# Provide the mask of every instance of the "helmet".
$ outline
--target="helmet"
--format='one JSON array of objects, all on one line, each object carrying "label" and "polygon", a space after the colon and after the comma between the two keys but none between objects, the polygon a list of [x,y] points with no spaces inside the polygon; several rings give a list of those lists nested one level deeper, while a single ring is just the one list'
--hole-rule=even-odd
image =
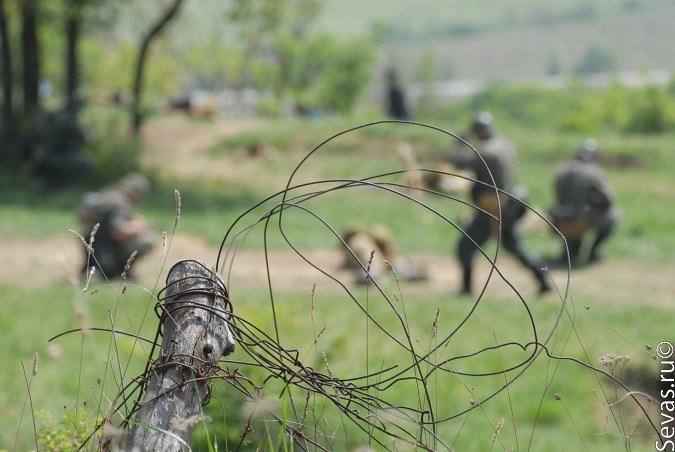
[{"label": "helmet", "polygon": [[139,173],[130,173],[118,182],[117,187],[118,189],[128,195],[140,200],[146,196],[150,189],[150,185],[147,179]]},{"label": "helmet", "polygon": [[578,159],[584,161],[593,161],[598,159],[598,153],[597,144],[596,140],[592,138],[589,138],[584,141],[583,147],[578,151],[577,156]]},{"label": "helmet", "polygon": [[488,112],[484,111],[474,116],[472,121],[471,128],[472,133],[479,138],[484,139],[488,139],[493,137],[495,133],[494,128],[492,121],[492,115]]}]

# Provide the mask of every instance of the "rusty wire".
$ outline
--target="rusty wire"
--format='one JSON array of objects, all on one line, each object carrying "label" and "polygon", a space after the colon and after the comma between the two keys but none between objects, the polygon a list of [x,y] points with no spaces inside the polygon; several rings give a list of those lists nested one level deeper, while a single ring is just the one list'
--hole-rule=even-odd
[{"label": "rusty wire", "polygon": [[[423,196],[477,207],[451,195],[428,189],[412,187],[397,180],[409,170],[393,171],[357,179],[341,178],[295,183],[295,179],[305,164],[328,143],[344,135],[363,128],[389,123],[425,128],[445,135],[450,141],[463,140],[455,134],[427,124],[399,121],[380,121],[359,126],[333,135],[308,153],[291,174],[284,189],[268,197],[241,214],[224,235],[207,288],[200,288],[195,291],[224,301],[224,309],[214,305],[199,305],[228,324],[239,348],[249,359],[226,357],[205,377],[199,359],[192,356],[194,377],[225,381],[252,401],[266,395],[266,385],[273,380],[280,381],[291,400],[294,416],[290,419],[271,414],[272,419],[281,425],[300,450],[331,450],[335,440],[320,427],[309,423],[307,413],[318,398],[339,411],[343,420],[358,428],[379,448],[392,450],[391,438],[421,450],[450,450],[451,443],[438,435],[439,424],[467,415],[509,388],[541,357],[571,361],[608,377],[628,390],[615,376],[574,358],[558,356],[551,352],[550,342],[569,305],[569,273],[560,297],[561,302],[548,331],[541,331],[526,299],[502,272],[499,265],[500,241],[492,256],[479,247],[478,252],[491,263],[491,269],[482,289],[464,318],[457,320],[453,329],[439,333],[438,340],[425,351],[414,345],[413,332],[398,300],[374,277],[369,279],[366,299],[351,286],[309,259],[287,233],[284,219],[288,212],[300,212],[356,257],[334,227],[310,206],[310,202],[328,194],[366,188],[409,203],[445,225],[449,234],[466,234],[455,221],[423,200]],[[356,312],[365,319],[398,350],[406,356],[406,360],[358,375],[342,376],[339,369],[319,370],[304,362],[299,350],[282,345],[284,331],[278,320],[274,286],[269,262],[267,236],[273,228],[280,233],[286,245],[306,264],[341,288],[346,302],[353,303]],[[444,357],[444,351],[467,324],[480,305],[487,287],[493,278],[503,280],[521,307],[529,325],[530,341],[509,341],[479,348],[464,354]],[[237,299],[231,300],[231,271],[237,262],[237,253],[251,232],[258,227],[263,228],[267,273],[267,287],[274,330],[268,331],[236,312]],[[168,286],[159,293],[155,309],[160,321],[145,370],[142,375],[126,384],[113,402],[110,412],[114,413],[125,407],[126,421],[130,420],[138,408],[149,379],[160,367],[172,364],[171,358],[160,360],[156,356],[162,333],[162,322],[174,314],[174,303],[192,292],[182,292],[169,299],[164,295]],[[458,407],[454,410],[443,409],[434,399],[431,381],[442,377],[486,379],[495,376],[501,379],[492,392],[468,407]],[[483,371],[462,370],[460,363],[507,350],[518,350],[526,354],[520,360],[498,369]],[[397,334],[371,313],[367,304],[376,301],[387,305],[399,329]],[[392,396],[404,385],[413,385],[419,393],[415,403],[401,404]],[[631,393],[632,398],[658,435],[658,430],[640,401]],[[459,177],[464,176],[434,169],[419,168],[415,171]],[[265,376],[261,381],[248,376],[247,369],[263,369]],[[240,447],[251,430],[249,419],[241,436]],[[363,272],[369,272],[369,262],[360,262]],[[524,203],[508,193],[504,193],[516,202]],[[547,219],[538,214],[541,220],[550,225]],[[501,213],[493,219],[500,223]],[[502,192],[492,185],[495,194]]]}]

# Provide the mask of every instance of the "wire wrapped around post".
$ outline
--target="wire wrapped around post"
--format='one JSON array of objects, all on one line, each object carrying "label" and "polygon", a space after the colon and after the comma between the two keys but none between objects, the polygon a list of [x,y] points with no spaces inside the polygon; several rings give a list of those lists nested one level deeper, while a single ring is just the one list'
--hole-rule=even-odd
[{"label": "wire wrapped around post", "polygon": [[201,415],[201,407],[210,400],[210,381],[217,370],[220,358],[234,351],[234,340],[227,323],[232,310],[222,278],[208,266],[198,261],[189,260],[179,262],[169,272],[163,296],[157,306],[161,313],[161,322],[163,329],[163,338],[159,357],[151,362],[146,372],[149,382],[135,420],[129,433],[128,447],[132,451],[136,446],[143,450],[180,451],[186,446],[194,426]]}]

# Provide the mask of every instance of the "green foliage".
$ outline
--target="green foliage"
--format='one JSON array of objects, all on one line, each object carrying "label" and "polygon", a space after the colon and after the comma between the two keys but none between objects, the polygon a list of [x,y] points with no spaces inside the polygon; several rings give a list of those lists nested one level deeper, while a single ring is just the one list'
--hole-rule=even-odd
[{"label": "green foliage", "polygon": [[239,29],[239,35],[245,43],[245,48],[256,49],[259,43],[283,29],[298,35],[303,34],[323,7],[325,0],[234,0],[229,11],[229,16],[234,26]]},{"label": "green foliage", "polygon": [[[596,134],[606,125],[611,128],[617,125],[613,122],[603,122],[604,113],[606,104],[599,99],[598,93],[578,83],[565,92],[570,95],[563,106],[558,111],[558,127],[561,132],[565,132],[579,134]],[[547,114],[554,115],[557,114],[552,111]],[[562,101],[559,97],[557,100]]]},{"label": "green foliage", "polygon": [[209,419],[208,425],[204,423],[203,428],[195,428],[190,441],[193,450],[210,450],[213,446],[217,451],[223,446],[222,450],[234,450],[245,430],[246,420],[245,406],[247,402],[246,397],[233,389],[231,385],[225,382],[217,380],[213,382],[212,389],[213,401],[204,407],[204,413]]},{"label": "green foliage", "polygon": [[[535,84],[512,86],[505,84],[496,84],[489,87],[484,91],[458,104],[458,108],[463,116],[470,117],[478,111],[489,110],[495,115],[501,117],[500,124],[506,121],[510,124],[527,124],[531,127],[549,127],[555,124],[556,118],[560,117],[561,112],[572,112],[577,113],[573,102],[584,98],[570,95],[570,92],[544,88]],[[467,118],[465,123],[469,123]]]},{"label": "green foliage", "polygon": [[228,86],[241,86],[244,73],[244,69],[246,56],[232,46],[224,45],[220,42],[213,42],[213,41],[194,49],[185,56],[185,67],[189,67],[191,71],[191,76],[199,86],[212,90],[218,90]]},{"label": "green foliage", "polygon": [[[341,42],[333,36],[322,33],[309,38],[300,40],[289,34],[282,34],[277,37],[275,46],[278,60],[281,64],[267,70],[267,78],[277,82],[271,86],[277,86],[277,92],[282,93],[288,90],[292,99],[299,109],[307,111],[314,110],[343,113],[350,111],[358,98],[365,89],[370,77],[368,64],[374,52],[368,39],[362,38],[354,38]],[[258,85],[264,85],[266,81],[260,80]]]},{"label": "green foliage", "polygon": [[649,86],[639,91],[634,101],[624,128],[627,132],[640,133],[659,133],[663,132],[673,125],[673,114],[675,110],[675,104],[671,96],[667,96],[662,90],[654,86]]},{"label": "green foliage", "polygon": [[297,144],[297,139],[289,135],[286,130],[271,130],[261,135],[257,132],[246,132],[238,134],[234,136],[225,138],[219,141],[209,152],[215,155],[232,152],[238,149],[246,148],[255,143],[263,143],[267,146],[279,149],[287,149],[292,145]]},{"label": "green foliage", "polygon": [[[94,87],[94,92],[106,97],[115,92],[131,89],[132,77],[132,70],[136,55],[136,47],[128,43],[121,43],[111,49],[106,45],[95,40],[85,40],[81,48],[84,84]],[[151,66],[147,70],[152,71]]]},{"label": "green foliage", "polygon": [[91,126],[92,140],[86,147],[85,152],[92,157],[94,164],[94,171],[90,178],[100,186],[117,179],[130,172],[139,170],[139,160],[138,143],[129,138],[127,132],[128,123],[127,112],[109,107],[94,107],[87,110],[84,121]]},{"label": "green foliage", "polygon": [[[550,200],[553,167],[569,156],[589,133],[593,133],[608,161],[627,155],[638,163],[635,167],[608,166],[607,171],[625,215],[615,237],[608,243],[608,254],[638,267],[642,262],[670,262],[675,248],[675,218],[668,210],[673,192],[672,125],[672,92],[658,87],[630,89],[616,85],[596,91],[578,84],[567,90],[548,90],[531,85],[512,88],[500,84],[479,97],[451,106],[432,122],[459,132],[475,109],[493,110],[499,130],[514,140],[519,151],[519,181],[529,188],[535,205],[544,208]],[[609,452],[620,447],[606,421],[604,400],[598,401],[598,385],[612,386],[575,364],[543,359],[509,390],[479,410],[438,432],[442,438],[457,438],[453,446],[463,450],[488,450],[494,422],[511,411],[515,413],[501,433],[507,449],[519,438],[522,447],[533,435],[533,448],[547,450],[584,448]],[[151,199],[138,208],[155,225],[173,225],[173,188],[179,188],[183,196],[182,232],[204,238],[216,246],[235,216],[272,191],[280,188],[295,164],[313,146],[332,133],[362,122],[360,117],[336,122],[265,122],[258,130],[225,138],[212,152],[223,154],[256,140],[281,149],[284,157],[270,162],[244,163],[226,179],[164,180],[154,186]],[[640,367],[653,362],[640,344],[652,344],[668,336],[672,307],[604,298],[604,292],[576,284],[572,301],[576,304],[575,331],[564,321],[556,338],[562,342],[579,334],[584,344],[565,343],[564,354],[595,364],[596,357],[609,352],[634,353]],[[437,133],[426,133],[418,127],[389,125],[370,128],[342,137],[310,161],[305,177],[362,176],[401,167],[394,154],[399,139],[411,141],[423,162],[429,151],[449,149],[454,141]],[[0,319],[6,338],[7,359],[12,362],[43,348],[49,336],[77,325],[72,308],[73,288],[62,282],[46,288],[3,285],[4,303],[13,318]],[[72,226],[80,192],[46,193],[17,177],[0,185],[0,236],[32,239],[51,238]],[[315,208],[338,229],[353,218],[387,218],[400,241],[400,252],[443,254],[450,262],[454,244],[445,231],[431,228],[421,237],[408,209],[392,200],[355,191],[337,199],[326,196]],[[247,421],[246,402],[226,383],[218,382],[206,414],[212,418],[207,430],[198,428],[194,435],[195,450],[228,449],[236,447]],[[363,330],[341,327],[355,321],[340,295],[321,293],[316,313],[318,326],[330,319],[330,327],[314,347],[329,352],[332,366],[350,371],[356,366],[354,341]],[[504,298],[485,297],[476,325],[451,342],[452,352],[491,344],[493,332],[500,340],[517,331],[523,319]],[[63,369],[78,369],[80,336],[70,339],[59,362],[47,359],[44,368],[52,368],[52,376],[43,371],[32,387],[36,405],[59,413],[60,396],[72,401],[78,392],[74,378],[64,378]],[[275,295],[280,306],[278,322],[290,331],[283,339],[302,351],[305,358],[317,331],[311,331],[306,304],[307,294],[282,290]],[[461,317],[468,304],[425,294],[421,285],[405,293],[408,320],[431,319],[430,305],[442,306],[442,324]],[[0,442],[6,443],[16,429],[16,408],[26,395],[10,365],[0,373],[0,380],[10,388],[0,398],[2,409],[11,414],[1,419]],[[307,221],[290,209],[286,214],[287,231],[297,243],[312,249],[330,246],[320,228],[307,227]],[[264,326],[267,294],[239,286],[236,295],[237,314]],[[458,382],[438,389],[439,405],[469,406],[469,400],[488,391],[481,386]],[[277,449],[290,446],[266,416],[257,422],[254,447]],[[633,110],[647,116],[655,108],[666,129],[660,134],[645,134],[642,129],[630,129]],[[73,422],[70,417],[61,426],[58,420],[41,429],[57,451],[61,440],[68,448]],[[109,308],[99,300],[109,292],[103,289],[90,301],[92,325],[109,325]],[[120,330],[137,331],[135,322],[143,316],[145,296],[133,298],[124,311],[130,323],[119,326]],[[88,110],[85,122],[107,123],[113,135],[122,118],[107,111]],[[319,407],[305,426],[340,425],[340,414]],[[110,347],[107,339],[94,344],[97,334],[88,335],[86,352],[93,355]],[[557,305],[546,301],[532,305],[535,317],[548,314]],[[370,350],[379,359],[390,358],[388,349],[373,341]],[[636,299],[651,300],[650,287],[636,288]],[[97,378],[93,369],[83,369],[83,381],[88,385]],[[255,231],[246,246],[260,249],[262,241]],[[474,364],[479,367],[499,365],[498,357]],[[273,236],[268,244],[275,250],[285,243]],[[548,234],[533,239],[556,245]],[[416,392],[399,391],[402,399],[418,396]],[[632,450],[647,450],[643,443],[636,439]],[[542,378],[555,368],[558,372],[552,380]],[[354,432],[354,445],[366,435]],[[30,447],[30,431],[21,438]],[[283,404],[275,412],[283,420]],[[381,315],[374,304],[370,306],[374,315]],[[49,303],[29,303],[25,300],[45,300]],[[562,394],[562,400],[553,399],[553,393]],[[606,436],[586,433],[606,431]],[[313,368],[322,369],[319,359]]]},{"label": "green foliage", "polygon": [[170,49],[168,40],[164,38],[160,38],[154,44],[153,50],[149,57],[146,72],[144,86],[144,103],[148,106],[154,106],[163,101],[164,101],[182,85],[184,74],[180,62],[172,56]]},{"label": "green foliage", "polygon": [[498,118],[500,126],[516,126],[524,124],[531,128],[545,129],[577,134],[596,134],[607,131],[622,131],[628,133],[660,133],[671,129],[675,123],[675,97],[670,94],[667,88],[651,85],[635,89],[628,88],[617,83],[610,84],[607,88],[597,89],[586,86],[579,80],[572,80],[571,86],[563,89],[550,89],[533,84],[516,86],[503,84],[492,85],[482,92],[468,99],[439,109],[435,117],[437,121],[439,116],[456,122],[457,118],[464,118],[464,124],[468,124],[468,120],[476,111],[489,110]]},{"label": "green foliage", "polygon": [[232,4],[229,14],[230,19],[242,29],[248,35],[244,40],[258,40],[261,33],[266,33],[277,28],[281,22],[283,12],[284,12],[284,1],[258,0],[234,0]]},{"label": "green foliage", "polygon": [[277,118],[282,117],[284,112],[283,103],[277,98],[267,98],[261,100],[257,102],[256,107],[256,111],[261,117],[268,118]]},{"label": "green foliage", "polygon": [[[41,54],[40,69],[42,73],[43,82],[51,84],[55,95],[63,93],[65,80],[64,78],[65,74],[63,63],[65,40],[60,23],[55,19],[60,16],[49,14],[49,11],[43,11],[48,19],[41,23],[42,26],[38,29],[39,44],[41,47]],[[14,59],[15,72],[18,67],[19,59]],[[54,5],[60,2],[48,2]]]},{"label": "green foliage", "polygon": [[75,413],[66,413],[59,419],[55,421],[48,412],[42,411],[38,413],[38,417],[42,420],[43,425],[39,428],[38,435],[38,444],[42,450],[48,450],[54,452],[63,452],[70,451],[77,448],[82,445],[87,438],[95,424],[94,420],[88,418],[87,414],[83,409]]},{"label": "green foliage", "polygon": [[[329,58],[323,69],[323,76],[318,81],[316,96],[316,102],[320,108],[324,108],[330,111],[342,113],[348,113],[353,107],[356,101],[364,91],[370,77],[368,65],[372,58],[373,52],[366,38],[354,38],[341,44],[327,42],[324,50]],[[307,54],[307,58],[312,57]]]}]

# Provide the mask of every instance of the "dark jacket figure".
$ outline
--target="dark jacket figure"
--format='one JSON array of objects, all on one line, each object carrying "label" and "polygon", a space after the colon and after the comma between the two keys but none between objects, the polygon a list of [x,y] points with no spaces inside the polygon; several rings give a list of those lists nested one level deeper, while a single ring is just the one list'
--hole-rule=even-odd
[{"label": "dark jacket figure", "polygon": [[539,285],[541,294],[551,289],[543,268],[543,263],[523,249],[517,226],[519,221],[527,211],[522,203],[501,193],[497,199],[494,186],[508,193],[514,193],[514,178],[516,161],[514,147],[508,140],[495,134],[490,113],[482,112],[472,121],[471,134],[478,140],[475,147],[479,155],[461,156],[453,157],[452,162],[456,167],[471,169],[475,174],[476,181],[472,185],[471,194],[474,204],[484,211],[476,210],[475,215],[458,244],[458,258],[462,267],[463,275],[462,293],[471,293],[472,273],[472,262],[474,254],[491,236],[496,236],[499,231],[499,224],[487,214],[499,217],[499,208],[501,204],[501,243],[506,249],[517,257],[522,264],[532,272]]},{"label": "dark jacket figure", "polygon": [[35,119],[42,123],[39,128],[42,132],[40,136],[36,138],[36,147],[30,154],[32,172],[50,186],[59,186],[83,177],[91,170],[92,164],[90,159],[80,153],[87,141],[85,133],[78,120],[77,114],[81,106],[81,101],[71,101],[68,107],[57,113],[43,113]]},{"label": "dark jacket figure", "polygon": [[[564,163],[559,167],[555,181],[556,203],[550,210],[553,225],[557,227],[566,239],[570,261],[574,263],[578,262],[584,236],[590,231],[595,232],[595,238],[591,247],[588,258],[590,262],[599,261],[602,257],[600,246],[613,232],[621,216],[620,210],[616,205],[615,196],[605,177],[603,170],[596,162],[597,158],[597,146],[594,140],[587,140],[575,159]],[[564,248],[560,260],[567,262],[567,253]]]},{"label": "dark jacket figure", "polygon": [[[132,209],[147,193],[149,189],[149,183],[144,177],[138,174],[130,174],[113,186],[105,188],[98,192],[89,192],[84,195],[79,214],[85,237],[89,237],[95,225],[99,224],[93,243],[94,252],[93,256],[85,255],[85,270],[97,265],[106,277],[116,277],[125,272],[125,267],[133,251],[137,252],[135,260],[146,254],[153,248],[154,236],[149,230],[143,218],[134,215]],[[130,272],[126,271],[128,277]]]},{"label": "dark jacket figure", "polygon": [[387,114],[390,118],[400,120],[409,120],[410,118],[407,107],[404,93],[398,82],[398,79],[395,71],[391,70],[387,74],[387,91],[386,96],[387,103],[386,108]]}]

